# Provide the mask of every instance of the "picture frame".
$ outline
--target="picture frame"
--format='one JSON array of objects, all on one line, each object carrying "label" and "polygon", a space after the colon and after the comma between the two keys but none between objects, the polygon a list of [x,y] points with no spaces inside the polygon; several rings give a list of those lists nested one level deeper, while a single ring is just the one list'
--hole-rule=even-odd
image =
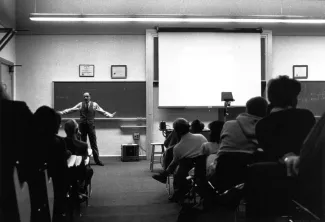
[{"label": "picture frame", "polygon": [[94,77],[95,70],[95,66],[94,65],[84,64],[80,64],[79,67],[79,77]]},{"label": "picture frame", "polygon": [[126,79],[127,77],[127,66],[125,65],[111,65],[111,78],[114,79]]},{"label": "picture frame", "polygon": [[293,79],[307,79],[308,77],[308,65],[293,65]]}]

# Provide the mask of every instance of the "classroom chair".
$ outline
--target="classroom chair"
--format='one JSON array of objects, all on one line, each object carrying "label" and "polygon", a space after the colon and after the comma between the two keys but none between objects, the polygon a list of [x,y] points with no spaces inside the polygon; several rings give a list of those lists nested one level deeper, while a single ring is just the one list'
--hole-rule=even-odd
[{"label": "classroom chair", "polygon": [[[162,156],[164,153],[165,152],[164,145],[163,143],[155,142],[156,143],[151,143],[152,148],[151,152],[150,167],[150,171],[153,172],[153,167],[155,163],[161,163],[162,165],[161,159],[159,160],[155,160],[155,154],[160,154]],[[155,150],[155,146],[161,146],[161,150],[160,152],[156,152]]]},{"label": "classroom chair", "polygon": [[166,190],[168,194],[168,197],[171,197],[173,193],[173,187],[171,183],[171,179],[172,180],[174,179],[172,174],[170,175],[168,175],[167,178],[166,186]]},{"label": "classroom chair", "polygon": [[[87,191],[86,195],[87,193],[87,198],[85,202],[86,203],[86,207],[90,206],[89,205],[89,200],[91,196],[92,192],[92,186],[91,181],[90,179],[89,184],[87,184]],[[87,165],[90,166],[90,157],[94,157],[93,156],[92,152],[88,155],[89,161]]]}]

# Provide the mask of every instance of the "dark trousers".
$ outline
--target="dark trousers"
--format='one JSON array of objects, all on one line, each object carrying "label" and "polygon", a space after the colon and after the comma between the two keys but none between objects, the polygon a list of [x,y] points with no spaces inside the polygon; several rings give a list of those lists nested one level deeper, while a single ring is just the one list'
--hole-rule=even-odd
[{"label": "dark trousers", "polygon": [[177,170],[174,173],[173,185],[174,189],[174,195],[178,198],[182,199],[187,192],[189,191],[190,187],[190,182],[185,178],[188,176],[188,172],[194,167],[194,164],[193,159],[189,159],[183,158],[185,159],[180,160]]},{"label": "dark trousers", "polygon": [[93,153],[93,157],[95,162],[99,162],[99,153],[97,145],[97,139],[96,135],[95,126],[94,124],[85,123],[81,123],[79,124],[79,128],[81,135],[81,139],[83,142],[87,142],[87,135],[88,135],[91,147]]},{"label": "dark trousers", "polygon": [[243,183],[246,177],[246,173],[248,164],[252,164],[254,161],[254,156],[251,154],[237,152],[230,152],[228,153],[224,153],[217,157],[217,163],[215,173],[210,180],[214,186],[218,191],[223,192],[241,183]]}]

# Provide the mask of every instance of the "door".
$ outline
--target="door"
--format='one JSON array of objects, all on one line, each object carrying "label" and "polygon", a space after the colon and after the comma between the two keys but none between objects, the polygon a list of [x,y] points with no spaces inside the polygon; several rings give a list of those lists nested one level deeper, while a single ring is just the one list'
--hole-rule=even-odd
[{"label": "door", "polygon": [[9,66],[5,64],[0,62],[1,67],[0,72],[1,76],[0,74],[1,85],[2,84],[5,91],[11,100],[12,98],[13,100],[13,82],[12,73],[9,72]]}]

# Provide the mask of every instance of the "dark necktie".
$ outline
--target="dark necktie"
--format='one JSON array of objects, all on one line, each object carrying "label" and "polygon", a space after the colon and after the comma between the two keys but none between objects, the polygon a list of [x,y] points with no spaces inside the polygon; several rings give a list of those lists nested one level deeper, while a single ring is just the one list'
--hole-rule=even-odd
[{"label": "dark necktie", "polygon": [[88,103],[85,103],[86,108],[85,106],[86,109],[86,112],[88,112]]}]

